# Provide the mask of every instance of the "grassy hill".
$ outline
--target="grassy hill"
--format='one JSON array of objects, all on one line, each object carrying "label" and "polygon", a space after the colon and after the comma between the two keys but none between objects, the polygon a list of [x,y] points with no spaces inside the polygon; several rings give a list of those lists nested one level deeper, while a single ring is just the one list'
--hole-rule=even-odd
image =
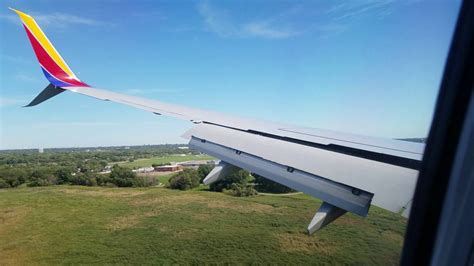
[{"label": "grassy hill", "polygon": [[202,188],[190,191],[177,191],[164,188],[113,188],[66,186],[7,189],[0,190],[0,264],[50,264],[65,263],[70,264],[111,263],[130,264],[171,263],[175,264],[192,263],[196,264],[210,263],[323,264],[397,264],[400,256],[406,220],[397,215],[372,206],[366,219],[349,214],[342,217],[323,230],[311,236],[306,235],[305,229],[321,201],[300,194],[293,196],[259,196],[248,198],[237,198],[225,194],[206,191]]}]

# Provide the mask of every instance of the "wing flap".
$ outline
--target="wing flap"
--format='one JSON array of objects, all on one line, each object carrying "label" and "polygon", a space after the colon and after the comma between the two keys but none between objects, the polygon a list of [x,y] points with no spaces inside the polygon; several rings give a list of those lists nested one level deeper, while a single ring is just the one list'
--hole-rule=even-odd
[{"label": "wing flap", "polygon": [[[404,211],[408,215],[407,204],[412,198],[417,179],[418,171],[411,169],[357,157],[339,153],[278,140],[212,125],[199,124],[187,132],[185,136],[204,140],[242,152],[281,165],[290,167],[297,170],[324,178],[340,184],[366,191],[374,194],[372,204],[394,212]],[[332,204],[347,210],[347,209],[322,198]]]},{"label": "wing flap", "polygon": [[300,191],[346,210],[362,216],[368,215],[367,214],[373,194],[365,191],[357,190],[359,193],[353,193],[355,188],[329,180],[325,178],[309,173],[295,169],[290,168],[286,165],[279,164],[243,151],[236,150],[235,148],[224,145],[220,145],[209,140],[192,137],[189,143],[190,147],[201,151],[212,156],[219,158],[229,164],[242,168],[270,179],[274,181]]}]

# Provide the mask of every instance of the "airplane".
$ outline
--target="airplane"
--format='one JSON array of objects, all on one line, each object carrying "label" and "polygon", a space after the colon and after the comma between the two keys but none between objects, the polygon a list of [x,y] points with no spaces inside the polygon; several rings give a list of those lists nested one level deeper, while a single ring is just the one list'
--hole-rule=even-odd
[{"label": "airplane", "polygon": [[406,217],[409,216],[418,174],[425,147],[424,143],[417,143],[399,140],[369,137],[332,131],[238,117],[226,114],[136,97],[96,88],[80,80],[74,73],[41,29],[32,16],[11,8],[19,16],[44,74],[49,83],[45,89],[25,107],[35,106],[65,91],[85,95],[101,100],[119,103],[161,115],[187,120],[195,124],[182,136],[189,140],[189,147],[220,159],[220,163],[205,177],[203,184],[210,184],[241,168],[317,198],[323,201],[307,228],[309,234],[316,232],[347,212],[353,213],[363,217],[367,216],[370,206],[374,205]]}]

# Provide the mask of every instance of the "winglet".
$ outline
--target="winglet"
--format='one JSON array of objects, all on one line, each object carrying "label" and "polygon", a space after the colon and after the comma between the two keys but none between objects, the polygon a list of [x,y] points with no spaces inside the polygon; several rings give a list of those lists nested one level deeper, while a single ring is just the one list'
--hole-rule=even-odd
[{"label": "winglet", "polygon": [[23,14],[25,13],[22,13],[22,12],[10,7],[8,7],[8,8],[18,14],[18,15]]},{"label": "winglet", "polygon": [[9,9],[15,12],[20,18],[40,65],[45,76],[52,85],[59,87],[66,87],[75,86],[88,87],[88,85],[77,78],[65,61],[57,51],[33,18],[29,15],[18,10],[9,7]]}]

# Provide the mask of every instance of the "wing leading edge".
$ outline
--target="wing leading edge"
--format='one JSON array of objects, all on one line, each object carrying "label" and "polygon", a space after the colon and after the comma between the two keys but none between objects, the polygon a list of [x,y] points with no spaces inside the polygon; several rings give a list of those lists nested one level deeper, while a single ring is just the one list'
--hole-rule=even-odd
[{"label": "wing leading edge", "polygon": [[79,80],[59,54],[31,16],[16,10],[13,10],[19,15],[45,75],[51,84],[27,106],[34,106],[64,91],[69,91],[102,100],[116,102],[154,113],[191,121],[196,125],[183,136],[188,139],[190,147],[221,159],[221,164],[206,177],[205,183],[214,182],[240,167],[320,199],[324,202],[309,225],[308,232],[312,233],[320,229],[348,211],[366,217],[371,204],[408,216],[420,164],[423,155],[424,145],[402,141],[361,136],[311,128],[307,128],[240,117],[121,94],[92,87]]}]

